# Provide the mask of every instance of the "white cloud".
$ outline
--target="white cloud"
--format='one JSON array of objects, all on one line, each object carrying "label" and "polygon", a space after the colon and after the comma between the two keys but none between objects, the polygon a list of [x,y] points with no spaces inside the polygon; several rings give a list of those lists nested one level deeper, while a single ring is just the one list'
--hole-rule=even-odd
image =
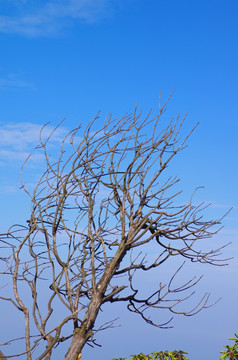
[{"label": "white cloud", "polygon": [[[0,165],[5,165],[11,161],[23,162],[39,143],[39,136],[42,126],[37,124],[29,123],[10,123],[8,124],[0,124]],[[52,144],[61,142],[63,137],[67,130],[63,127],[59,127],[55,132],[51,142]],[[48,125],[43,132],[43,139],[47,139],[54,129],[53,126]],[[43,155],[38,153],[34,153],[32,159],[33,160],[40,160]]]},{"label": "white cloud", "polygon": [[33,88],[33,86],[29,83],[25,81],[18,79],[0,78],[0,89],[5,89],[14,87],[15,88]]},{"label": "white cloud", "polygon": [[19,192],[19,187],[20,187],[18,183],[18,186],[16,185],[5,185],[7,184],[3,185],[1,183],[0,190],[0,194],[15,194]]},{"label": "white cloud", "polygon": [[35,89],[35,86],[27,81],[24,80],[25,74],[21,72],[19,73],[6,73],[3,68],[0,67],[0,90],[4,89],[4,90],[8,89],[17,88],[26,88]]},{"label": "white cloud", "polygon": [[67,26],[71,25],[74,20],[82,20],[91,23],[93,23],[111,14],[115,0],[52,0],[48,1],[26,0],[5,0],[6,2],[0,1],[0,13],[2,14],[0,17],[0,32],[7,33],[17,33],[23,35],[32,37],[44,35],[44,36],[57,34],[62,29]]},{"label": "white cloud", "polygon": [[[0,194],[13,193],[17,192],[19,189],[20,168],[27,159],[27,164],[24,168],[23,175],[23,182],[26,180],[27,187],[33,189],[45,169],[45,158],[44,151],[39,146],[40,142],[39,135],[43,125],[25,122],[20,123],[0,123],[0,178]],[[42,133],[42,139],[44,143],[50,136],[50,140],[47,144],[47,153],[53,163],[57,160],[61,150],[61,143],[68,131],[68,129],[62,125],[57,128],[51,125],[44,126]],[[66,159],[68,153],[67,151],[71,152],[72,148],[70,141],[71,137],[69,136],[65,142]],[[75,140],[77,143],[82,139],[76,135]]]}]

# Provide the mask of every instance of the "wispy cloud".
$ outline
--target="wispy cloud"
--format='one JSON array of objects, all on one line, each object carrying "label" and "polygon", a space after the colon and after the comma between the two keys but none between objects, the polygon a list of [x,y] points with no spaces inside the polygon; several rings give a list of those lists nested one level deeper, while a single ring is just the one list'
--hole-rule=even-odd
[{"label": "wispy cloud", "polygon": [[[26,122],[21,123],[0,123],[0,194],[15,193],[19,190],[20,182],[19,183],[20,174],[20,170],[24,162],[27,160],[27,164],[24,169],[23,174],[23,181],[26,181],[28,189],[33,189],[44,171],[46,163],[43,149],[39,147],[40,141],[39,135],[43,125]],[[62,125],[57,128],[49,124],[42,130],[41,137],[44,143],[50,136],[50,140],[47,143],[48,155],[53,163],[58,157],[61,151],[61,143],[68,131],[67,127]],[[72,147],[70,143],[70,135],[65,142],[65,150],[71,151]],[[76,136],[76,141],[81,140]]]},{"label": "wispy cloud", "polygon": [[1,184],[0,190],[0,194],[17,194],[15,193],[19,192],[19,184],[17,185],[11,185]]},{"label": "wispy cloud", "polygon": [[[20,89],[24,88],[35,89],[35,86],[31,83],[25,80],[25,74],[21,72],[19,73],[6,73],[5,69],[1,67],[0,68],[0,90],[12,89],[13,88],[15,89],[20,88]],[[1,0],[0,0],[0,4],[1,2]]]},{"label": "wispy cloud", "polygon": [[17,33],[23,35],[32,37],[39,36],[55,35],[61,31],[65,27],[72,25],[74,21],[80,20],[92,23],[96,22],[110,15],[114,7],[115,0],[49,0],[47,1],[43,0],[39,1],[35,0],[0,0],[0,13],[2,14],[0,17],[0,32],[7,33]]},{"label": "wispy cloud", "polygon": [[23,80],[17,79],[4,78],[0,78],[0,89],[18,88],[33,88],[33,85]]},{"label": "wispy cloud", "polygon": [[[23,162],[27,157],[34,149],[39,142],[39,137],[40,131],[42,126],[37,124],[29,123],[11,123],[7,124],[0,124],[0,165],[5,165],[12,161]],[[60,127],[55,132],[51,142],[52,144],[61,142],[64,135],[65,135],[66,131],[65,127]],[[46,139],[52,132],[55,127],[48,125],[43,132],[43,139]],[[34,152],[33,159],[38,161],[43,156]]]}]

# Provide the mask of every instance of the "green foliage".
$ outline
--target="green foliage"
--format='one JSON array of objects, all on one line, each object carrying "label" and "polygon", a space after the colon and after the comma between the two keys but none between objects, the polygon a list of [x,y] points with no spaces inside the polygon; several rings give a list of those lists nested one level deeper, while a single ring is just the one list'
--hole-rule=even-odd
[{"label": "green foliage", "polygon": [[[176,351],[177,350],[171,351],[166,350],[166,351],[153,352],[153,353],[148,355],[141,353],[137,355],[130,355],[133,356],[128,359],[124,358],[112,359],[113,360],[188,360],[184,354],[188,354],[182,350]],[[225,360],[223,359],[232,360],[238,360],[238,334],[235,333],[235,337],[228,339],[236,342],[231,346],[227,345],[225,346],[226,350],[222,350],[221,353],[222,354],[219,359],[220,360]]]},{"label": "green foliage", "polygon": [[235,332],[235,337],[228,339],[236,342],[231,346],[227,345],[225,346],[226,350],[221,351],[221,353],[220,360],[226,359],[233,360],[238,360],[238,334],[236,333]]},{"label": "green foliage", "polygon": [[[183,350],[175,351],[177,350],[173,351],[170,352],[166,350],[167,351],[154,352],[148,355],[141,353],[137,355],[131,355],[130,359],[122,358],[115,358],[112,360],[188,360],[188,358],[183,354],[187,354],[188,353],[181,351]],[[227,350],[222,350],[221,353],[222,354],[219,359],[220,360],[238,360],[238,334],[236,333],[235,332],[235,337],[228,339],[234,341],[234,344],[231,346],[228,345],[224,346]]]},{"label": "green foliage", "polygon": [[[174,351],[168,352],[170,351],[165,351],[155,352],[148,355],[141,353],[137,355],[131,355],[131,356],[128,360],[188,360],[188,358],[183,354],[188,354],[180,350],[178,351]],[[127,360],[126,358],[121,358],[115,359],[115,358],[112,360]]]}]

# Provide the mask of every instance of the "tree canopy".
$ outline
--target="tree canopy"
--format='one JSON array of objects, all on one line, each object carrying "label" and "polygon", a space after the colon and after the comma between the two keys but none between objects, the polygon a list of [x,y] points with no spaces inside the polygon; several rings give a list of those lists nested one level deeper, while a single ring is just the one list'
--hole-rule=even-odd
[{"label": "tree canopy", "polygon": [[[157,323],[150,315],[150,309],[165,309],[173,315],[180,313],[190,316],[209,306],[209,294],[198,300],[195,306],[186,310],[180,306],[194,293],[190,291],[200,278],[193,278],[181,285],[176,285],[176,277],[182,266],[178,268],[167,283],[161,280],[150,294],[142,296],[134,280],[137,273],[149,271],[159,267],[168,260],[176,257],[193,262],[221,265],[225,263],[220,257],[220,249],[203,250],[199,240],[209,239],[218,232],[221,219],[209,220],[204,219],[206,205],[194,205],[192,199],[182,204],[177,187],[179,180],[176,176],[166,176],[167,169],[173,159],[185,148],[187,140],[194,129],[182,138],[181,129],[185,119],[171,119],[165,126],[162,120],[167,102],[160,106],[158,115],[154,117],[137,111],[118,120],[109,115],[103,123],[98,115],[84,127],[80,125],[67,133],[61,142],[57,156],[51,153],[50,143],[54,130],[46,140],[44,136],[45,126],[41,130],[39,148],[44,156],[46,166],[33,190],[22,180],[22,187],[31,200],[30,217],[25,224],[12,226],[6,234],[1,234],[1,243],[10,250],[8,256],[2,258],[2,275],[11,277],[13,294],[9,297],[7,288],[2,288],[0,300],[7,301],[23,314],[25,327],[23,358],[32,359],[34,350],[38,360],[51,358],[55,348],[67,340],[68,348],[65,360],[77,360],[85,344],[94,344],[96,331],[95,324],[100,308],[107,303],[124,302],[129,310],[139,315],[148,323],[161,328],[170,326],[171,317],[164,323]],[[147,256],[147,247],[152,244],[156,249],[156,256]],[[56,311],[58,305],[64,310]],[[101,328],[110,327],[110,322]]]}]

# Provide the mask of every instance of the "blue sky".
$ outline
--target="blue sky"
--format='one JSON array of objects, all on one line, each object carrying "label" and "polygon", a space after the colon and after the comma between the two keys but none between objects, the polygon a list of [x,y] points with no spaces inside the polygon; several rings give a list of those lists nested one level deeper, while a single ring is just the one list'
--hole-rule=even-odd
[{"label": "blue sky", "polygon": [[[224,251],[225,255],[234,257],[229,267],[221,268],[195,266],[187,271],[206,275],[197,292],[211,291],[213,298],[223,297],[222,301],[214,307],[192,318],[179,317],[174,321],[175,329],[165,331],[150,327],[122,308],[105,310],[104,318],[117,317],[116,311],[121,313],[120,327],[106,331],[99,336],[99,341],[103,345],[101,349],[84,348],[83,358],[105,360],[140,352],[150,352],[155,350],[181,348],[188,351],[190,360],[218,359],[219,352],[228,338],[238,331],[237,295],[238,227],[238,163],[238,108],[237,104],[238,94],[238,4],[236,0],[223,1],[153,0],[41,0],[0,0],[0,160],[1,232],[6,230],[9,224],[26,220],[29,205],[25,196],[19,189],[19,173],[22,162],[37,143],[40,126],[50,120],[52,127],[65,117],[64,127],[69,129],[89,120],[100,110],[103,119],[110,111],[116,118],[133,111],[136,103],[146,112],[152,107],[156,113],[160,89],[164,101],[175,88],[175,92],[167,108],[166,117],[189,114],[184,129],[188,131],[199,121],[199,126],[189,141],[189,146],[178,159],[173,169],[182,179],[181,184],[186,198],[196,186],[204,186],[197,198],[213,203],[208,211],[210,216],[220,216],[233,206],[232,211],[224,221],[224,228],[217,238],[218,245],[232,240],[232,245]],[[29,174],[26,180],[32,182]],[[201,356],[206,348],[206,356]]]}]

